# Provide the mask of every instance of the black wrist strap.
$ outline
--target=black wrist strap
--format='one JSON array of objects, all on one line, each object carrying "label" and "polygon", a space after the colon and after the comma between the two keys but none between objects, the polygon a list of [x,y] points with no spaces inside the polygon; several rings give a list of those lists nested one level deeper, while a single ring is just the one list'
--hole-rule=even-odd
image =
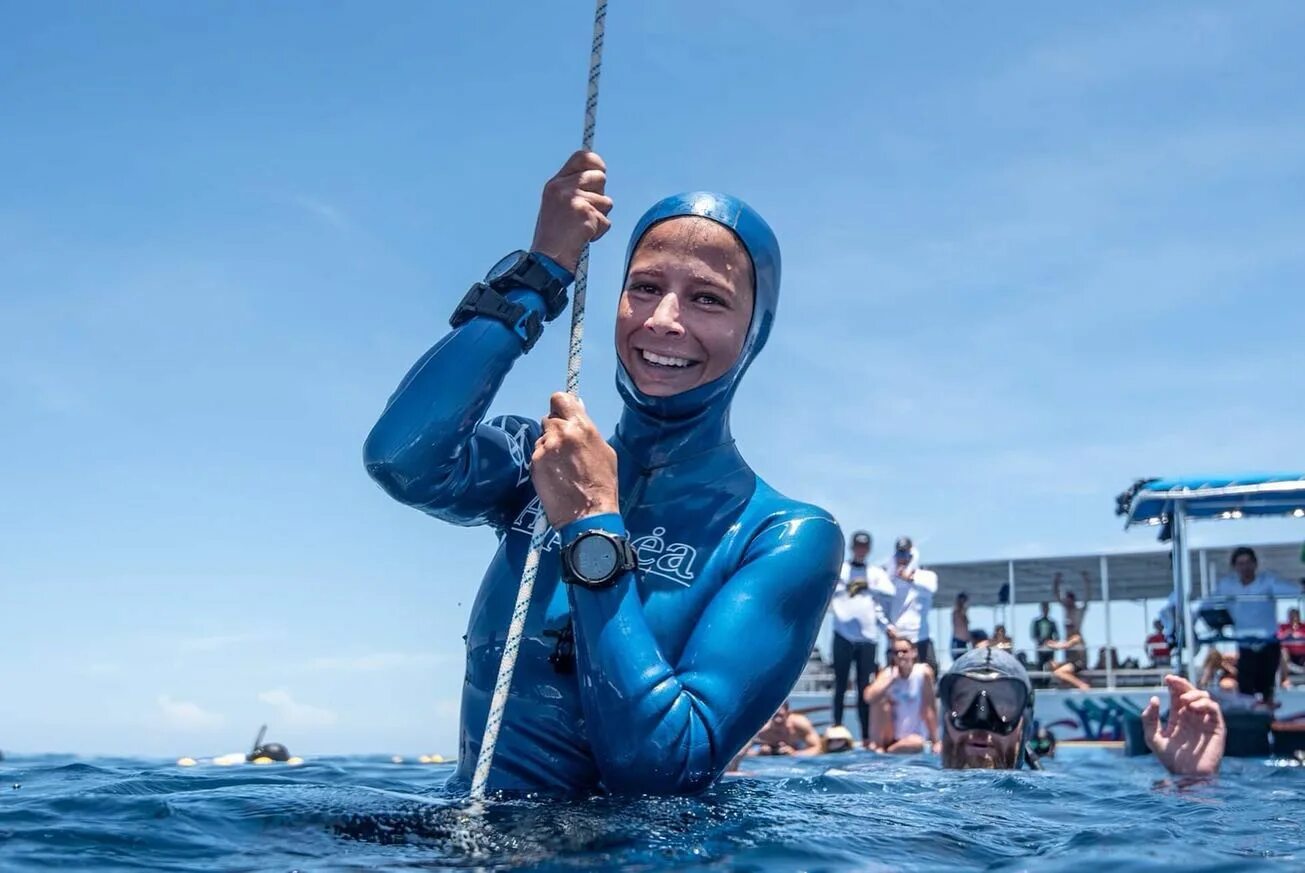
[{"label": "black wrist strap", "polygon": [[488,284],[476,283],[468,291],[450,318],[450,325],[456,328],[477,316],[486,316],[502,322],[522,340],[524,352],[530,351],[542,333],[542,326],[538,313],[521,304],[509,300]]},{"label": "black wrist strap", "polygon": [[510,273],[500,277],[489,283],[492,288],[501,293],[523,287],[536,292],[544,299],[546,307],[545,321],[551,321],[564,311],[568,301],[565,284],[533,256],[528,256]]},{"label": "black wrist strap", "polygon": [[565,308],[568,301],[565,285],[534,257],[528,257],[510,274],[491,283],[492,287],[503,293],[517,287],[525,287],[535,291],[543,297],[547,308],[544,321],[553,321]]}]

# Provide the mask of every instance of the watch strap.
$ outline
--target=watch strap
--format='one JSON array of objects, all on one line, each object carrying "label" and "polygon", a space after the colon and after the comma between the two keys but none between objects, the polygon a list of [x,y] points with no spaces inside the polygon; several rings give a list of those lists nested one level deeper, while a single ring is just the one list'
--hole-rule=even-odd
[{"label": "watch strap", "polygon": [[450,326],[457,328],[479,315],[501,321],[521,339],[524,351],[530,351],[542,333],[542,326],[538,313],[522,304],[509,300],[491,285],[484,283],[476,283],[468,291],[450,318]]},{"label": "watch strap", "polygon": [[525,253],[511,270],[487,283],[498,292],[503,293],[520,288],[525,288],[536,292],[544,299],[546,306],[545,321],[553,321],[565,308],[568,301],[565,282],[553,273],[541,260],[541,256],[533,253]]}]

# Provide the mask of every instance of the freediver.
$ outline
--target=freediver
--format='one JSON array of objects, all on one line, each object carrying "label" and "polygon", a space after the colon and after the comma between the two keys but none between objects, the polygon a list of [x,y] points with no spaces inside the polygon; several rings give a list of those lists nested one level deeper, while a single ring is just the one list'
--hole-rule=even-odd
[{"label": "freediver", "polygon": [[262,725],[257,735],[250,752],[246,756],[246,762],[254,762],[260,759],[265,759],[277,762],[288,762],[291,756],[287,748],[279,743],[264,743],[263,740],[267,729],[267,725]]},{"label": "freediver", "polygon": [[637,223],[628,246],[616,321],[617,389],[624,406],[614,437],[605,441],[576,396],[553,394],[547,418],[484,417],[507,373],[567,304],[566,291],[585,246],[610,228],[605,163],[593,152],[576,152],[545,186],[531,251],[508,254],[455,307],[451,331],[416,362],[391,398],[364,445],[365,469],[390,496],[445,522],[492,527],[499,541],[471,609],[467,638],[459,763],[450,787],[468,786],[480,748],[513,604],[538,512],[550,523],[489,782],[490,790],[683,794],[708,788],[784,700],[808,659],[840,567],[843,544],[839,528],[827,511],[783,497],[753,472],[736,447],[728,422],[731,403],[742,377],[769,337],[779,299],[780,255],[776,238],[759,214],[735,197],[701,191],[658,201]]},{"label": "freediver", "polygon": [[[970,651],[954,662],[939,681],[938,693],[943,722],[942,767],[950,769],[1015,769],[1027,764],[1037,768],[1037,756],[1030,748],[1034,733],[1032,684],[1023,665],[1009,653],[990,647]],[[1162,725],[1159,697],[1152,697],[1142,713],[1144,741],[1164,767],[1175,775],[1207,776],[1218,772],[1224,752],[1227,731],[1219,704],[1205,691],[1195,688],[1185,679],[1172,675],[1163,678],[1169,692],[1169,715]]]}]

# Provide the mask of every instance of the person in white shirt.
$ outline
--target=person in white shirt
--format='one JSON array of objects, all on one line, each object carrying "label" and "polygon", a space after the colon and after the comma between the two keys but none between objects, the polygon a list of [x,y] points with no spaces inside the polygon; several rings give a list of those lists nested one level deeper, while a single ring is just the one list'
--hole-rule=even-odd
[{"label": "person in white shirt", "polygon": [[863,746],[869,748],[871,727],[868,706],[864,701],[864,692],[874,677],[877,666],[877,642],[882,611],[875,598],[891,585],[883,568],[867,563],[872,541],[869,532],[857,531],[851,536],[851,555],[844,565],[830,605],[833,621],[833,636],[832,651],[835,680],[833,699],[833,726],[843,726],[844,698],[853,664],[856,668],[856,702]]},{"label": "person in white shirt", "polygon": [[937,588],[937,575],[931,571],[919,569],[919,553],[908,537],[902,537],[897,540],[894,553],[882,567],[889,579],[889,586],[877,600],[880,610],[878,619],[889,639],[903,638],[916,645],[918,660],[936,671],[936,659],[929,631],[928,617]]},{"label": "person in white shirt", "polygon": [[909,754],[927,751],[939,753],[938,710],[934,688],[935,674],[929,666],[916,662],[917,648],[905,637],[898,637],[891,643],[892,663],[883,670],[864,694],[866,701],[872,706],[876,724],[873,750],[895,754]]},{"label": "person in white shirt", "polygon": [[1277,638],[1276,596],[1301,596],[1302,584],[1289,582],[1269,571],[1259,572],[1257,555],[1249,546],[1235,548],[1231,557],[1232,574],[1219,579],[1213,592],[1215,597],[1228,597],[1227,609],[1232,618],[1238,642],[1237,676],[1239,693],[1259,696],[1268,705],[1272,706],[1282,649]]}]

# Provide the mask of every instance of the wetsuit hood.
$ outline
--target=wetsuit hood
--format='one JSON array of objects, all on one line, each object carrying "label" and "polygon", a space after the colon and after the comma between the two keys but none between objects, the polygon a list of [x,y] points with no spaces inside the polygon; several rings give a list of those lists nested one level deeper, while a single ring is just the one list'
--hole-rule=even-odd
[{"label": "wetsuit hood", "polygon": [[653,205],[640,219],[632,233],[625,257],[626,274],[639,242],[652,226],[668,219],[690,216],[704,217],[729,229],[739,239],[751,261],[754,278],[754,305],[748,332],[737,360],[727,372],[711,382],[669,397],[652,397],[639,390],[618,356],[616,382],[626,408],[616,435],[647,462],[659,463],[686,453],[705,450],[730,441],[728,414],[733,395],[747,368],[766,343],[777,311],[780,276],[780,251],[773,231],[759,214],[739,198],[712,192],[691,192],[670,196]]}]

